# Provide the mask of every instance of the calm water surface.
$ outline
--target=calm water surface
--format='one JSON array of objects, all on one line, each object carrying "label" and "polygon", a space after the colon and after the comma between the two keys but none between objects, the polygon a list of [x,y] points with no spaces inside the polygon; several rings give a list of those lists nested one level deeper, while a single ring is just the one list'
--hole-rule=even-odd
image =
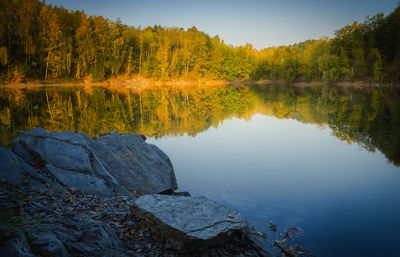
[{"label": "calm water surface", "polygon": [[400,249],[400,150],[400,90],[395,88],[378,88],[300,87],[265,85],[238,86],[200,86],[150,87],[138,89],[103,87],[89,88],[51,88],[15,90],[2,89],[0,96],[1,140],[6,145],[16,136],[18,131],[40,126],[50,130],[83,132],[92,135],[105,131],[113,131],[143,133],[151,137],[148,141],[157,145],[169,155],[174,166],[180,190],[190,192],[194,195],[203,195],[234,207],[240,211],[258,231],[267,232],[267,224],[271,220],[278,224],[281,232],[285,227],[299,226],[306,232],[296,241],[318,256],[398,256]]}]

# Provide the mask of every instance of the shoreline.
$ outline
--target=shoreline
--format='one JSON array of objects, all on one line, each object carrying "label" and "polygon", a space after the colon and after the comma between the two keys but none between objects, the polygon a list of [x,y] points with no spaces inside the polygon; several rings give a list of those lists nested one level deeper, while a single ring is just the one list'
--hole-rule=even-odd
[{"label": "shoreline", "polygon": [[6,88],[17,89],[41,87],[85,87],[117,86],[141,88],[144,88],[148,86],[176,86],[199,85],[209,85],[213,86],[224,85],[239,85],[264,84],[268,85],[272,84],[279,85],[288,85],[301,87],[314,86],[318,87],[329,86],[349,87],[358,86],[368,86],[372,87],[387,86],[391,86],[398,87],[400,84],[394,83],[382,83],[361,81],[323,82],[318,81],[304,82],[291,82],[280,80],[235,80],[231,81],[227,80],[169,80],[161,81],[163,80],[140,79],[134,78],[136,79],[129,79],[125,80],[115,79],[107,80],[100,82],[76,81],[64,82],[66,81],[43,82],[45,81],[32,81],[20,83],[0,83],[0,88]]},{"label": "shoreline", "polygon": [[[72,132],[48,132],[41,128],[19,133],[19,137],[13,141],[12,149],[0,147],[0,256],[11,256],[147,256],[151,257],[162,256],[178,257],[183,256],[230,256],[271,257],[268,251],[271,245],[255,231],[250,228],[249,224],[238,211],[205,197],[192,196],[187,192],[177,192],[177,183],[171,161],[167,155],[159,148],[146,142],[146,137],[140,134],[116,133],[103,133],[94,137]],[[54,148],[63,149],[58,152],[45,150]],[[162,215],[171,212],[175,215]],[[30,149],[29,153],[22,149]]]},{"label": "shoreline", "polygon": [[245,85],[249,86],[254,85],[276,85],[302,87],[324,87],[328,86],[347,87],[400,87],[400,84],[394,83],[390,84],[386,83],[366,82],[361,81],[325,82],[316,81],[310,82],[290,82],[279,80],[236,80],[232,81],[224,80],[206,80],[202,81],[184,80],[156,81],[146,80],[128,80],[124,81],[115,81],[93,82],[56,82],[52,83],[44,82],[11,83],[5,84],[0,83],[0,88],[16,89],[50,87],[122,87],[136,89],[144,89],[148,87],[157,86],[194,86],[198,85],[205,86],[217,86],[232,85],[236,86]]},{"label": "shoreline", "polygon": [[134,78],[132,79],[111,79],[99,82],[83,81],[44,81],[13,82],[9,83],[5,82],[0,82],[0,88],[28,88],[37,87],[66,86],[64,87],[75,86],[81,87],[90,86],[103,86],[107,85],[114,86],[124,86],[141,87],[157,85],[160,86],[198,85],[196,84],[207,85],[222,85],[231,84],[231,81],[223,80],[164,80],[155,80],[140,78]]}]

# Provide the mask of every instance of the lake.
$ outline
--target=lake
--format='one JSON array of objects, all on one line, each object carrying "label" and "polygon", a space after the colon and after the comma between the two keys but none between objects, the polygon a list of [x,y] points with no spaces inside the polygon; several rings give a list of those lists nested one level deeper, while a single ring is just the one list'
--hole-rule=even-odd
[{"label": "lake", "polygon": [[303,228],[304,233],[294,241],[318,256],[398,256],[400,251],[400,88],[395,87],[327,86],[245,85],[226,85],[146,86],[133,88],[121,86],[104,85],[93,87],[38,87],[23,89],[0,89],[0,141],[7,146],[17,135],[19,131],[42,127],[48,130],[83,132],[91,136],[104,132],[114,131],[146,134],[149,138],[148,142],[156,144],[169,155],[174,167],[180,191],[188,191],[195,195],[203,195],[236,208],[257,230],[266,233],[270,241],[277,235],[267,231],[270,219],[277,224],[280,233],[286,228],[295,226]]}]

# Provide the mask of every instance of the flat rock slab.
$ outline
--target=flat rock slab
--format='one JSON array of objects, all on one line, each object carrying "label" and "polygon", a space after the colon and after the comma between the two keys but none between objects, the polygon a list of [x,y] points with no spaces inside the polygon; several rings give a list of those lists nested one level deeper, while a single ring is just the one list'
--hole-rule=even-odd
[{"label": "flat rock slab", "polygon": [[138,219],[151,229],[152,232],[166,239],[176,250],[185,251],[190,251],[207,248],[215,245],[222,244],[230,239],[232,234],[240,231],[248,227],[248,224],[238,211],[205,197],[198,197],[176,196],[152,194],[139,197],[136,201],[133,207],[133,211]]}]

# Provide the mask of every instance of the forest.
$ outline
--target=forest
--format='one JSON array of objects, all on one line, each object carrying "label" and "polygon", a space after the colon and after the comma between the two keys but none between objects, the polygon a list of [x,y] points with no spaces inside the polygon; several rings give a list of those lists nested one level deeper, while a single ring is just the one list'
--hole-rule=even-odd
[{"label": "forest", "polygon": [[39,0],[1,0],[0,5],[0,81],[4,83],[17,83],[33,81],[47,82],[81,81],[102,81],[115,78],[128,79],[133,77],[160,80],[279,80],[290,82],[301,82],[322,81],[326,82],[355,81],[386,83],[398,83],[400,79],[400,6],[387,16],[382,13],[366,19],[363,23],[355,22],[337,30],[334,38],[322,38],[318,40],[310,40],[293,45],[256,49],[250,44],[236,47],[227,44],[217,36],[212,37],[194,27],[187,29],[172,27],[153,26],[144,28],[124,25],[120,20],[113,21],[101,16],[89,16],[83,11],[69,11],[62,7],[47,5]]}]

